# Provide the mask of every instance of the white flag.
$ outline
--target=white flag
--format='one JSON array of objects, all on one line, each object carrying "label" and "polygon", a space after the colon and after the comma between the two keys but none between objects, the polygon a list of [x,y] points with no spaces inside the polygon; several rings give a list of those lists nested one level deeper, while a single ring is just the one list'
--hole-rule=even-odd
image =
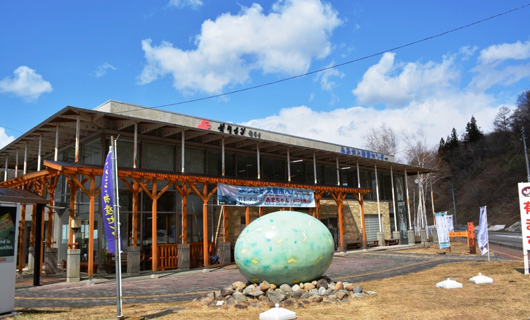
[{"label": "white flag", "polygon": [[477,240],[478,241],[478,245],[481,251],[482,255],[486,254],[488,251],[488,243],[489,241],[488,236],[487,215],[487,211],[486,206],[480,208],[480,213],[479,228]]}]

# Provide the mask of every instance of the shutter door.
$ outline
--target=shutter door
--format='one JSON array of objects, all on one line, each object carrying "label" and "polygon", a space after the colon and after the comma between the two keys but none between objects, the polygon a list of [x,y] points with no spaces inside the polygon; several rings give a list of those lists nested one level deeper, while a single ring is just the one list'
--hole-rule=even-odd
[{"label": "shutter door", "polygon": [[379,231],[379,224],[378,215],[365,215],[365,219],[366,237],[367,241],[373,241],[377,240],[377,234]]}]

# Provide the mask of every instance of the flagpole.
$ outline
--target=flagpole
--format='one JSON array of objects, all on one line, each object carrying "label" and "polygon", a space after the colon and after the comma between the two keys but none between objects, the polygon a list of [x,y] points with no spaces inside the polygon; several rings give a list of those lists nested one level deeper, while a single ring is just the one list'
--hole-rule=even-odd
[{"label": "flagpole", "polygon": [[121,227],[119,211],[119,201],[118,180],[117,157],[117,150],[116,141],[112,135],[111,137],[112,159],[112,175],[114,198],[115,199],[114,206],[114,218],[116,225],[116,230],[115,241],[117,250],[116,251],[116,281],[117,303],[117,319],[119,320],[123,319],[122,310],[122,294],[121,271],[121,237],[121,233],[120,231]]}]

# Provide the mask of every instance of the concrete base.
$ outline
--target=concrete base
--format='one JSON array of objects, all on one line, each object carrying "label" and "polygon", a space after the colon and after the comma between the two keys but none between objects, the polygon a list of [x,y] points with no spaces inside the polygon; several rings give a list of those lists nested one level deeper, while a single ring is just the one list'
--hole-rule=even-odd
[{"label": "concrete base", "polygon": [[130,276],[136,276],[140,275],[140,247],[128,247],[127,250],[127,275]]},{"label": "concrete base", "polygon": [[220,264],[226,264],[231,262],[231,243],[229,242],[223,242],[219,244],[218,253]]},{"label": "concrete base", "polygon": [[46,248],[45,253],[45,259],[44,264],[45,262],[45,274],[49,275],[53,275],[57,274],[58,258],[58,249],[56,248]]},{"label": "concrete base", "polygon": [[379,232],[377,233],[377,237],[379,244],[379,246],[385,246],[385,236],[384,232]]},{"label": "concrete base", "polygon": [[401,244],[401,236],[400,231],[393,231],[392,234],[392,238],[394,239],[398,239],[399,241],[398,245],[399,244]]},{"label": "concrete base", "polygon": [[438,238],[437,229],[435,228],[433,228],[432,235],[433,239],[433,243],[438,244],[439,242]]},{"label": "concrete base", "polygon": [[69,282],[79,282],[80,280],[80,249],[69,249],[67,252],[67,260],[66,281]]},{"label": "concrete base", "polygon": [[178,270],[181,271],[185,271],[190,269],[190,248],[189,244],[178,244],[177,248],[178,260]]},{"label": "concrete base", "polygon": [[411,245],[415,245],[415,235],[413,230],[408,230],[407,234],[408,238],[408,244]]},{"label": "concrete base", "polygon": [[421,243],[424,244],[428,243],[427,242],[427,233],[426,229],[421,229],[420,232]]},{"label": "concrete base", "polygon": [[28,263],[27,268],[28,266],[28,271],[32,272],[34,269],[34,247],[30,247],[29,249],[28,247]]}]

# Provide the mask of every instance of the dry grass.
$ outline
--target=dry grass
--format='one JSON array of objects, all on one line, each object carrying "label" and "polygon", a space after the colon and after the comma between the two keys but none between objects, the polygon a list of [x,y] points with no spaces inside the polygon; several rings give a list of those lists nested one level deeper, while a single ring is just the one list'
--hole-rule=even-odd
[{"label": "dry grass", "polygon": [[[378,295],[341,303],[321,304],[311,304],[305,307],[290,307],[297,313],[298,319],[462,319],[526,319],[530,318],[530,278],[521,273],[523,266],[522,262],[496,262],[479,261],[447,264],[419,273],[380,280],[359,283],[366,290],[376,291]],[[236,320],[258,319],[260,313],[268,310],[268,306],[244,309],[226,308],[212,309],[195,302],[171,303],[123,305],[123,313],[127,319],[141,318],[152,319],[227,319]],[[116,306],[83,309],[69,308],[43,308],[36,310],[16,310],[23,313],[14,319],[116,319]],[[435,287],[436,283],[444,280],[448,277],[463,284],[463,289],[440,289]],[[494,279],[494,283],[478,285],[470,283],[469,279],[480,272]],[[453,254],[466,254],[466,245],[453,247]],[[431,253],[438,248],[414,249],[415,253]]]}]

